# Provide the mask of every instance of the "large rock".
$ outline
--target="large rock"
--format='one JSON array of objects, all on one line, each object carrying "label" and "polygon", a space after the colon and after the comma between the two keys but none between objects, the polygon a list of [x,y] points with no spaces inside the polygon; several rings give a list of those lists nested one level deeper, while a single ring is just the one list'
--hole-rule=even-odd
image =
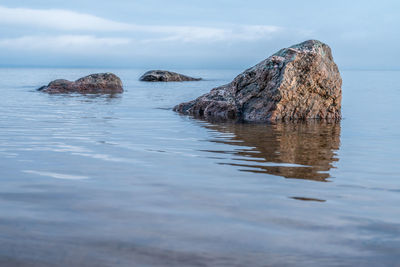
[{"label": "large rock", "polygon": [[140,77],[140,81],[155,82],[171,82],[192,81],[198,81],[202,79],[200,78],[195,78],[191,77],[181,74],[173,72],[160,70],[152,70],[147,72]]},{"label": "large rock", "polygon": [[51,82],[46,86],[44,86],[38,89],[40,91],[50,93],[86,93],[90,94],[97,93],[123,93],[123,88],[122,81],[115,74],[109,73],[99,73],[97,74],[92,74],[74,81],[71,81],[60,79]]},{"label": "large rock", "polygon": [[180,104],[173,109],[184,114],[188,114],[198,117],[216,121],[236,120],[252,122],[271,122],[291,120],[321,119],[334,120],[341,119],[341,90],[342,80],[337,66],[334,62],[329,46],[319,41],[311,40],[283,49],[239,75],[229,84],[215,88],[208,93],[190,102]]}]

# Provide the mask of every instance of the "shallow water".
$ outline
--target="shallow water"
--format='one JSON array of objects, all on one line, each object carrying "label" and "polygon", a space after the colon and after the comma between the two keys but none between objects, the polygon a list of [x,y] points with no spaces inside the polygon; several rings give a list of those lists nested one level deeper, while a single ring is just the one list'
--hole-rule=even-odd
[{"label": "shallow water", "polygon": [[[0,108],[0,265],[45,266],[281,266],[341,266],[345,265],[394,266],[400,261],[400,125],[400,87],[397,80],[400,72],[343,71],[343,120],[336,124],[311,123],[267,125],[241,124],[212,124],[176,114],[171,109],[175,104],[194,98],[216,86],[229,82],[241,70],[185,70],[185,74],[204,77],[205,81],[178,83],[144,83],[137,80],[144,70],[58,69],[1,69],[0,86],[2,101]],[[34,91],[38,87],[56,78],[76,79],[89,73],[112,71],[122,78],[126,91],[121,95],[49,95]]]}]

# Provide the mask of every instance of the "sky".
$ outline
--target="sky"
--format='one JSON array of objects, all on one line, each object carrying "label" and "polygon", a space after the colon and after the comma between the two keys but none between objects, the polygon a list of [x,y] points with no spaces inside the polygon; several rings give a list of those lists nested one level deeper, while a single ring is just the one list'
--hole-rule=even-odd
[{"label": "sky", "polygon": [[325,42],[332,48],[334,59],[341,69],[400,69],[400,1],[361,1],[357,0],[315,1],[285,1],[187,0],[115,0],[111,1],[93,0],[40,0],[36,1],[16,0],[0,0],[0,66],[65,67],[199,68],[222,68],[237,69],[250,67],[282,48],[310,39],[315,39]]}]

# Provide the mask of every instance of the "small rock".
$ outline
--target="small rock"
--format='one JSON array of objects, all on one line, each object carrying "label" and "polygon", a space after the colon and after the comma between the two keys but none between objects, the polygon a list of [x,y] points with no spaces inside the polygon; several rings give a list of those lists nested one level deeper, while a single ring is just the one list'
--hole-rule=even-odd
[{"label": "small rock", "polygon": [[147,72],[140,77],[140,81],[153,82],[171,82],[192,81],[199,81],[202,79],[200,78],[195,78],[191,77],[181,74],[173,72],[160,70],[152,70]]},{"label": "small rock", "polygon": [[192,101],[177,105],[174,110],[178,112],[213,121],[220,121],[233,120],[249,122],[270,122],[296,120],[316,119],[339,120],[341,116],[342,80],[337,66],[333,60],[330,47],[322,42],[314,40],[310,40],[299,44],[283,49],[239,75],[229,84],[215,88],[208,93]]},{"label": "small rock", "polygon": [[40,91],[50,93],[85,93],[91,94],[98,93],[122,93],[123,91],[122,81],[115,74],[109,73],[100,73],[96,74],[92,74],[79,79],[74,82],[62,79],[58,79],[51,82],[46,86],[43,86],[38,89]]}]

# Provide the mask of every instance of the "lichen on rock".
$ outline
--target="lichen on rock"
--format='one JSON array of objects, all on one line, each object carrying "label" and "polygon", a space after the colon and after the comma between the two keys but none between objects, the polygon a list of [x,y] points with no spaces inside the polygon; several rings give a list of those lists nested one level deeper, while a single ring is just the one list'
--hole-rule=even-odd
[{"label": "lichen on rock", "polygon": [[194,100],[178,105],[173,109],[178,112],[213,121],[221,121],[234,120],[250,122],[269,122],[314,119],[339,120],[341,115],[342,80],[338,68],[333,59],[330,47],[322,42],[314,40],[310,40],[279,51],[268,58],[237,76],[231,83],[213,89],[208,93]]}]

